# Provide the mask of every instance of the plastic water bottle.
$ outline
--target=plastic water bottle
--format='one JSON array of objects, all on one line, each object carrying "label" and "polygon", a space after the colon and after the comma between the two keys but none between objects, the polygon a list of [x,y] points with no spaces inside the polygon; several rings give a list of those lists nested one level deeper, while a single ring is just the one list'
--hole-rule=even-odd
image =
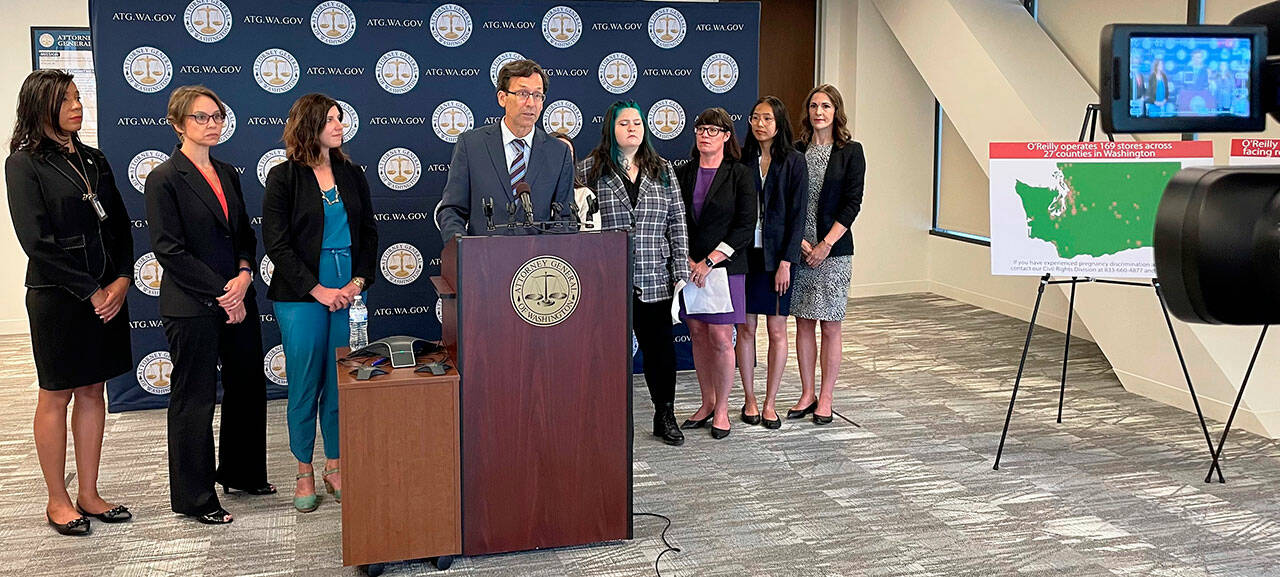
[{"label": "plastic water bottle", "polygon": [[349,344],[351,351],[355,351],[368,345],[368,311],[363,299],[362,295],[357,295],[354,300],[349,309]]}]

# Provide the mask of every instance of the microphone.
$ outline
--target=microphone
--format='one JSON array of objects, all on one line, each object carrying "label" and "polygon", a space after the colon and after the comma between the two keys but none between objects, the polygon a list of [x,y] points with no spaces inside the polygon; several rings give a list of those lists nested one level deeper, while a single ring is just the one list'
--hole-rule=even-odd
[{"label": "microphone", "polygon": [[525,222],[526,226],[532,226],[534,222],[533,209],[531,198],[531,188],[527,182],[521,181],[516,184],[515,189],[516,196],[525,212]]},{"label": "microphone", "polygon": [[496,229],[493,223],[493,201],[492,197],[485,197],[482,202],[483,212],[486,220],[487,230],[492,231]]},{"label": "microphone", "polygon": [[558,222],[561,214],[563,210],[563,206],[558,202],[553,201],[550,206],[551,210],[550,221],[553,222]]},{"label": "microphone", "polygon": [[570,203],[569,206],[572,220],[579,226],[583,225],[582,224],[581,216],[579,213],[580,208],[575,199],[570,199]]},{"label": "microphone", "polygon": [[509,233],[515,221],[515,215],[517,210],[515,201],[508,201],[506,206],[507,214],[506,229]]}]

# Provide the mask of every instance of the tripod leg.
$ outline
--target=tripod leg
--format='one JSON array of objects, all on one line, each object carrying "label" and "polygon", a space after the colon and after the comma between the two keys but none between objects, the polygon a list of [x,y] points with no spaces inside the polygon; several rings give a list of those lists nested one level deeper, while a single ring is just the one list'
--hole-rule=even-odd
[{"label": "tripod leg", "polygon": [[1064,348],[1059,401],[1057,417],[1057,423],[1061,423],[1065,392],[1065,388],[1072,324],[1074,309],[1074,301],[1077,284],[1077,277],[1072,277],[1070,298],[1069,301],[1069,308],[1067,316],[1066,341]]},{"label": "tripod leg", "polygon": [[1217,458],[1217,452],[1212,441],[1203,413],[1181,350],[1180,345],[1175,333],[1164,297],[1158,280],[1153,279],[1152,285],[1158,297],[1167,326],[1180,363],[1181,369],[1197,414],[1202,430],[1212,458],[1211,471],[1216,470],[1219,477],[1219,482],[1225,482]]},{"label": "tripod leg", "polygon": [[1210,470],[1205,479],[1206,484],[1211,482],[1215,466],[1219,472],[1219,483],[1226,482],[1221,476],[1220,467],[1221,454],[1232,423],[1243,397],[1249,379],[1267,332],[1269,325],[1264,325],[1239,390],[1219,441]]},{"label": "tripod leg", "polygon": [[1023,372],[1039,308],[1044,291],[1050,277],[1049,273],[1044,275],[1041,279],[1038,289],[1037,296],[1029,324],[1019,366],[1007,412],[1005,421],[994,464],[993,470],[999,470],[999,464],[1008,431],[1015,402]]}]

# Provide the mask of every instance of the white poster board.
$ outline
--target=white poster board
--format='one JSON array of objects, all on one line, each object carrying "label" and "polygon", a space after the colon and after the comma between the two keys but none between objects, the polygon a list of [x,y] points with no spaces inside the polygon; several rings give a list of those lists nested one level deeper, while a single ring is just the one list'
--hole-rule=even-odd
[{"label": "white poster board", "polygon": [[96,89],[90,29],[78,27],[31,27],[33,70],[50,69],[60,69],[72,75],[80,94],[83,107],[83,123],[78,135],[81,141],[90,146],[98,148],[98,116],[96,102]]},{"label": "white poster board", "polygon": [[1007,275],[1154,278],[1155,271],[1152,241],[1156,211],[1166,183],[1184,166],[1203,166],[1213,164],[1212,141],[1178,141],[1166,142],[991,142],[989,171],[992,275]]},{"label": "white poster board", "polygon": [[1234,166],[1280,165],[1280,139],[1237,139],[1231,141],[1229,165]]}]

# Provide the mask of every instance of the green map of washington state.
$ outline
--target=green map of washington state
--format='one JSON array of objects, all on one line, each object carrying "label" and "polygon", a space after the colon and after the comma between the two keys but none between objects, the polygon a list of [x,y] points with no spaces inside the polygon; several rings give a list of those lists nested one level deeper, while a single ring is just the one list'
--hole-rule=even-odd
[{"label": "green map of washington state", "polygon": [[1083,255],[1097,257],[1151,245],[1156,211],[1165,186],[1181,166],[1180,162],[1062,162],[1057,164],[1051,187],[1036,187],[1017,180],[1015,188],[1026,214],[1030,237],[1052,243],[1061,258],[1071,258]]}]

